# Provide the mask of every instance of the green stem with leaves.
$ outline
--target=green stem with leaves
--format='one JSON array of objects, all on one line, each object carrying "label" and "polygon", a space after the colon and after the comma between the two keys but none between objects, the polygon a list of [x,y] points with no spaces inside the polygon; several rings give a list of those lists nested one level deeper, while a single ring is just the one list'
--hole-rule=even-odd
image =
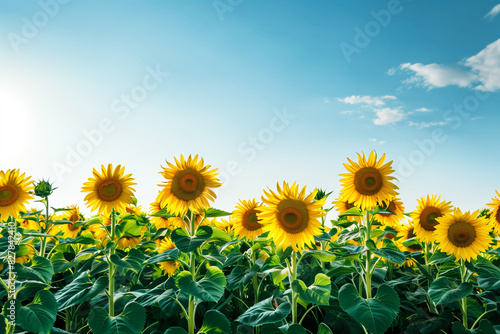
[{"label": "green stem with leaves", "polygon": [[[462,314],[462,318],[463,324],[466,329],[468,329],[467,308],[467,297],[463,297],[461,301]],[[468,278],[467,277],[467,269],[465,265],[465,262],[462,258],[460,261],[461,282],[462,283],[467,282]]]},{"label": "green stem with leaves", "polygon": [[[367,249],[366,258],[366,269],[365,273],[366,277],[365,281],[366,295],[367,299],[372,297],[371,288],[371,280],[373,272],[372,273],[371,266],[371,251]],[[366,219],[366,232],[365,247],[367,242],[371,239],[371,224],[369,212],[367,210]]]},{"label": "green stem with leaves", "polygon": [[[114,301],[115,279],[115,271],[116,273],[114,262],[113,264],[111,260],[111,256],[115,254],[115,250],[116,244],[113,244],[109,251],[108,263],[109,271],[109,285],[108,290],[109,312],[109,316],[114,318]],[[116,227],[115,214],[114,208],[111,214],[111,242],[115,243],[115,231]]]},{"label": "green stem with leaves", "polygon": [[[291,274],[291,279],[290,286],[297,278],[297,253],[296,251],[292,251],[292,255]],[[292,289],[292,323],[295,324],[297,323],[297,310],[298,312],[297,305],[297,295]]]},{"label": "green stem with leaves", "polygon": [[[187,322],[188,320],[188,334],[195,334],[195,300],[194,296],[189,296],[188,315]],[[195,264],[196,259],[195,250],[190,252],[190,270],[193,280],[196,281],[196,262]],[[190,235],[193,236],[196,234],[196,217],[191,210],[190,219]]]},{"label": "green stem with leaves", "polygon": [[[253,276],[252,280],[254,295],[254,303],[257,304],[259,300],[259,296],[258,292],[259,290],[258,277],[257,273]],[[256,261],[256,253],[252,248],[252,260],[251,267],[253,267],[255,265]]]},{"label": "green stem with leaves", "polygon": [[[48,232],[50,218],[49,215],[49,201],[48,197],[45,197],[44,200],[45,209],[46,213],[45,218],[46,216],[45,223],[45,227],[42,229],[41,230],[44,234]],[[42,237],[40,252],[40,256],[45,257],[47,241],[47,237]]]}]

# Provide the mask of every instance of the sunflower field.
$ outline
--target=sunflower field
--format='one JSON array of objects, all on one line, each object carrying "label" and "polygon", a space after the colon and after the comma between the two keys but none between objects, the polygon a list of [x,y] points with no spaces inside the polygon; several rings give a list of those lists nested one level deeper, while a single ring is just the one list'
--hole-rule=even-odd
[{"label": "sunflower field", "polygon": [[[81,189],[82,196],[93,216],[84,216],[76,205],[56,209],[50,205],[50,197],[56,189],[48,180],[34,181],[17,169],[0,171],[0,279],[1,333],[11,333],[182,334],[207,333],[320,334],[343,333],[471,333],[492,334],[500,332],[500,249],[497,244],[500,228],[500,195],[498,191],[482,211],[464,212],[437,194],[424,194],[412,204],[417,210],[407,213],[400,199],[392,163],[372,152],[345,163],[346,172],[340,175],[341,192],[334,195],[320,189],[307,189],[295,183],[283,182],[264,190],[258,199],[240,199],[232,212],[216,209],[214,189],[221,186],[217,171],[197,156],[176,158],[160,171],[165,180],[158,188],[158,195],[146,213],[136,204],[134,178],[121,166],[104,165],[94,170]],[[36,202],[42,209],[30,209],[30,202]]]}]

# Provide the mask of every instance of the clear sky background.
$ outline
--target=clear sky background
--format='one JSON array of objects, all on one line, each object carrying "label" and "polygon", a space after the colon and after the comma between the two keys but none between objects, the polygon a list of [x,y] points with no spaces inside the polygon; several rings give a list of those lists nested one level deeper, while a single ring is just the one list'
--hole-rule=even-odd
[{"label": "clear sky background", "polygon": [[401,197],[408,212],[415,208],[420,195],[439,194],[464,210],[482,209],[500,187],[499,169],[500,127],[500,7],[497,1],[284,1],[221,0],[217,1],[135,1],[1,0],[0,5],[0,169],[19,168],[35,179],[48,178],[58,187],[51,202],[56,208],[77,203],[84,208],[82,185],[101,164],[123,164],[137,181],[136,192],[139,203],[147,211],[162,183],[161,166],[181,155],[200,154],[208,165],[221,169],[224,188],[217,191],[218,197],[214,207],[232,211],[238,199],[260,198],[265,187],[275,188],[277,181],[295,181],[310,188],[319,187],[332,191],[332,201],[340,191],[339,173],[345,172],[344,163],[358,152],[368,153],[373,149],[394,161]]}]

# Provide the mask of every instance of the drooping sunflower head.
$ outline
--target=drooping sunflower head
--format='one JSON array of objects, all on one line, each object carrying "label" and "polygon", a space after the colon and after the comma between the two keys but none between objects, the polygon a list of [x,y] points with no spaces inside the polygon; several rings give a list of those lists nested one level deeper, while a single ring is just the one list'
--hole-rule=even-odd
[{"label": "drooping sunflower head", "polygon": [[113,169],[112,164],[108,164],[107,169],[103,164],[101,167],[101,174],[94,168],[93,173],[94,178],[89,178],[82,188],[82,192],[88,193],[85,198],[88,207],[93,211],[97,209],[98,213],[102,213],[106,215],[110,214],[113,208],[117,211],[121,212],[125,211],[125,207],[133,203],[133,191],[136,191],[131,187],[136,184],[130,174],[123,176],[125,168],[120,165]]},{"label": "drooping sunflower head", "polygon": [[[167,260],[169,261],[165,261],[159,262],[160,269],[161,268],[167,275],[172,276],[178,268],[179,268],[180,264],[178,261],[172,260]],[[173,249],[176,247],[173,241],[168,237],[163,237],[165,238],[156,239],[155,241],[157,245],[157,249],[158,253],[162,253],[168,250]]]},{"label": "drooping sunflower head", "polygon": [[257,209],[262,212],[258,215],[262,219],[259,223],[263,225],[263,231],[269,231],[269,237],[272,238],[276,245],[285,249],[290,245],[294,251],[301,251],[308,245],[314,245],[314,236],[322,234],[321,222],[317,219],[327,214],[321,209],[325,203],[325,198],[314,202],[316,191],[306,196],[306,186],[299,191],[299,186],[294,182],[290,187],[287,182],[283,182],[283,189],[277,183],[277,194],[271,190],[267,191],[264,190],[265,196],[261,197],[265,205]]},{"label": "drooping sunflower head", "polygon": [[389,211],[395,214],[384,214],[380,213],[376,215],[376,219],[382,223],[382,224],[393,228],[397,228],[402,220],[404,219],[404,207],[402,202],[399,198],[395,197],[389,201],[382,203],[380,207],[385,211]]},{"label": "drooping sunflower head", "polygon": [[120,248],[124,249],[128,247],[133,248],[140,244],[141,240],[141,238],[139,237],[127,236],[123,236],[119,238],[117,243],[117,247]]},{"label": "drooping sunflower head", "polygon": [[77,227],[74,224],[78,221],[83,220],[83,217],[80,212],[78,206],[74,205],[74,206],[69,207],[70,211],[65,211],[61,218],[65,219],[71,222],[70,224],[64,224],[60,225],[60,229],[63,233],[63,238],[76,238],[81,230],[81,226]]},{"label": "drooping sunflower head", "polygon": [[418,206],[416,210],[409,215],[413,220],[413,224],[416,236],[420,241],[430,243],[434,241],[434,232],[439,222],[437,219],[451,212],[453,207],[452,208],[451,202],[441,201],[441,196],[434,195],[431,197],[428,195],[418,200]]},{"label": "drooping sunflower head", "polygon": [[164,184],[159,196],[160,197],[162,206],[167,206],[170,213],[181,216],[185,215],[191,206],[195,210],[202,211],[204,207],[209,207],[209,201],[214,201],[216,196],[212,188],[216,188],[222,186],[217,177],[218,173],[216,173],[217,169],[210,170],[210,165],[204,166],[204,161],[196,155],[193,159],[190,155],[186,161],[182,155],[179,162],[175,157],[175,165],[167,161],[168,167],[163,167],[164,171],[161,173],[167,181]]},{"label": "drooping sunflower head", "polygon": [[399,237],[400,237],[396,242],[396,243],[401,250],[406,251],[411,253],[415,252],[419,252],[423,250],[423,249],[419,243],[415,240],[415,242],[406,245],[402,244],[407,241],[416,237],[415,230],[412,222],[408,223],[410,224],[404,224],[400,225],[398,236]]},{"label": "drooping sunflower head", "polygon": [[500,234],[500,193],[496,190],[497,197],[492,198],[492,202],[487,204],[491,209],[493,211],[491,211],[489,219],[492,226],[493,226],[494,230],[497,235]]},{"label": "drooping sunflower head", "polygon": [[143,213],[141,211],[141,207],[139,206],[128,205],[127,207],[126,205],[125,211],[130,214],[134,214],[139,216]]},{"label": "drooping sunflower head", "polygon": [[485,217],[481,217],[477,218],[479,211],[471,213],[469,212],[462,213],[461,209],[455,208],[452,213],[437,218],[439,224],[436,226],[435,235],[436,242],[439,242],[438,248],[449,255],[454,254],[457,261],[461,259],[468,261],[472,259],[476,259],[479,254],[486,251],[490,246],[492,239],[490,235],[491,226]]},{"label": "drooping sunflower head", "polygon": [[16,252],[15,255],[15,262],[17,263],[24,264],[30,261],[33,257],[35,254],[35,250],[30,241],[25,243],[20,243],[19,248]]},{"label": "drooping sunflower head", "polygon": [[20,211],[26,211],[25,205],[27,204],[29,200],[34,198],[30,193],[33,188],[32,181],[30,181],[30,177],[25,177],[24,173],[20,175],[20,171],[17,169],[10,170],[10,169],[5,172],[0,170],[0,220],[6,220],[10,215],[17,218]]},{"label": "drooping sunflower head", "polygon": [[[354,203],[348,201],[342,198],[343,197],[339,197],[331,204],[334,204],[337,212],[341,214],[345,212],[354,207],[355,207]],[[350,221],[355,221],[359,223],[361,223],[361,217],[357,216],[347,216],[346,219]]]},{"label": "drooping sunflower head", "polygon": [[247,241],[254,239],[263,233],[263,226],[260,222],[258,215],[261,211],[257,208],[263,204],[256,202],[254,198],[253,200],[240,200],[233,213],[232,218],[233,226],[235,234],[240,237],[245,237]]},{"label": "drooping sunflower head", "polygon": [[364,152],[362,156],[358,154],[358,163],[355,162],[348,158],[350,164],[344,164],[349,173],[340,174],[343,178],[341,182],[343,188],[341,191],[341,197],[345,200],[352,203],[362,209],[374,209],[380,202],[388,201],[398,194],[395,190],[399,188],[392,182],[395,178],[389,175],[395,171],[391,168],[392,160],[384,165],[385,157],[385,153],[377,162],[377,156],[375,151],[371,151],[367,161]]}]

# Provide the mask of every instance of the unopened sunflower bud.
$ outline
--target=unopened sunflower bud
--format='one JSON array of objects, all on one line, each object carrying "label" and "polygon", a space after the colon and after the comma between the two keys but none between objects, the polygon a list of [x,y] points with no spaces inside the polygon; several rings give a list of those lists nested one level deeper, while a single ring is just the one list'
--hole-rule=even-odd
[{"label": "unopened sunflower bud", "polygon": [[52,192],[57,188],[53,188],[53,185],[47,181],[43,180],[41,180],[35,184],[34,191],[34,195],[42,198],[46,198],[52,194]]}]

